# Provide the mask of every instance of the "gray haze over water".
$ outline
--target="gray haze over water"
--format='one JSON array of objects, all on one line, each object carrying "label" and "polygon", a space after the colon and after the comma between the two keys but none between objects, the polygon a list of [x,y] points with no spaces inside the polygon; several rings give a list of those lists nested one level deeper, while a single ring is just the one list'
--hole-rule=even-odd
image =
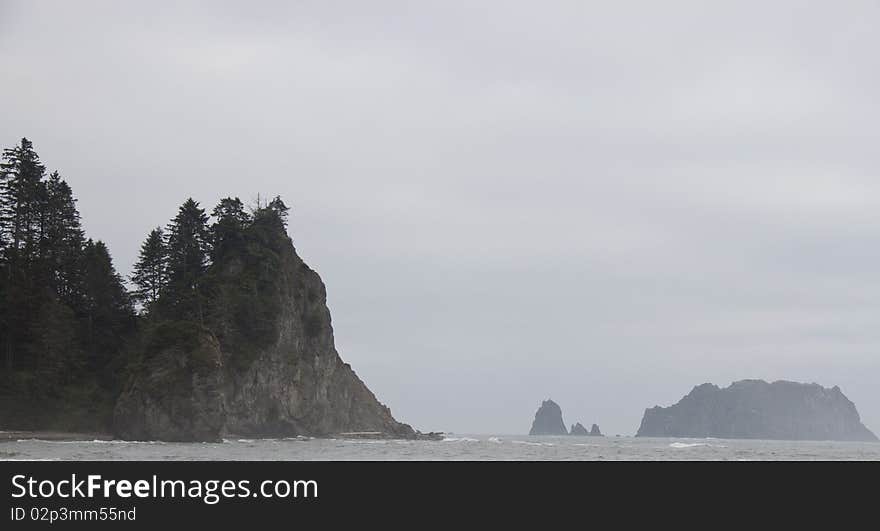
[{"label": "gray haze over water", "polygon": [[1,0],[0,5],[0,81],[3,97],[0,142],[5,148],[27,135],[50,169],[59,169],[74,188],[89,236],[107,241],[120,271],[127,275],[148,230],[165,223],[189,194],[209,208],[222,196],[281,195],[294,208],[290,231],[299,253],[326,281],[338,350],[396,417],[423,430],[487,433],[525,433],[541,400],[550,397],[562,406],[566,424],[597,422],[606,434],[634,434],[645,406],[669,405],[703,381],[726,385],[741,378],[786,379],[841,386],[872,430],[880,432],[880,195],[878,164],[880,6],[875,2],[515,2],[277,2],[146,3]]}]

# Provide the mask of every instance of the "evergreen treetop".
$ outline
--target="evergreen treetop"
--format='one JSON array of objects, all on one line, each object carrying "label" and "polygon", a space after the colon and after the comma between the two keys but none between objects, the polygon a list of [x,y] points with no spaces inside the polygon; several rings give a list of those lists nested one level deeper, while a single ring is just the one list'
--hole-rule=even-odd
[{"label": "evergreen treetop", "polygon": [[168,277],[167,270],[168,254],[163,230],[158,227],[151,231],[141,246],[139,257],[133,268],[131,279],[136,287],[132,294],[134,300],[142,304],[147,311],[158,299],[161,293],[167,284]]}]

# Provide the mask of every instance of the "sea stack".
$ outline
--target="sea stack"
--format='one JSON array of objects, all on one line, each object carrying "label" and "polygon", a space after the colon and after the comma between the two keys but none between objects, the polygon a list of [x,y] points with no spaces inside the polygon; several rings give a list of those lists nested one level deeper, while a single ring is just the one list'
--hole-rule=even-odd
[{"label": "sea stack", "polygon": [[570,431],[570,435],[575,436],[589,436],[590,432],[579,422],[572,426]]},{"label": "sea stack", "polygon": [[551,400],[544,401],[536,413],[529,435],[567,435],[568,433],[564,423],[560,406]]},{"label": "sea stack", "polygon": [[570,435],[575,436],[603,436],[597,424],[593,424],[590,430],[588,430],[579,422],[572,426],[570,431]]},{"label": "sea stack", "polygon": [[657,406],[646,410],[637,437],[745,438],[750,439],[867,441],[878,441],[877,437],[861,423],[856,407],[837,386],[828,389],[819,385],[782,381],[770,383],[760,380],[741,380],[724,389],[708,383],[697,386],[676,404],[666,408]]}]

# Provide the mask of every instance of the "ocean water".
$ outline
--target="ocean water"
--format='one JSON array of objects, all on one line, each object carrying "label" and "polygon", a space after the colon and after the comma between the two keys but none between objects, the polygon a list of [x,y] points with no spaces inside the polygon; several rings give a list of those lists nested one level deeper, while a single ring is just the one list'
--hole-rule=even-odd
[{"label": "ocean water", "polygon": [[0,460],[381,460],[732,460],[880,460],[880,443],[660,438],[609,437],[574,437],[570,436],[538,437],[518,435],[451,435],[442,441],[424,441],[296,438],[290,439],[228,439],[221,443],[174,443],[154,442],[13,440],[0,442]]}]

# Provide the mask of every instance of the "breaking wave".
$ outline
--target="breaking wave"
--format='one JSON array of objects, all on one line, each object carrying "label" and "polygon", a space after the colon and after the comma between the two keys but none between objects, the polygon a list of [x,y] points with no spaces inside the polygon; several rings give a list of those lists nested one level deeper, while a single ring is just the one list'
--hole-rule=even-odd
[{"label": "breaking wave", "polygon": [[685,448],[700,447],[727,448],[727,446],[707,443],[689,443],[675,442],[668,445],[672,448],[676,448],[681,449]]},{"label": "breaking wave", "polygon": [[704,446],[709,446],[708,443],[687,443],[675,442],[668,445],[672,448],[688,448]]}]

